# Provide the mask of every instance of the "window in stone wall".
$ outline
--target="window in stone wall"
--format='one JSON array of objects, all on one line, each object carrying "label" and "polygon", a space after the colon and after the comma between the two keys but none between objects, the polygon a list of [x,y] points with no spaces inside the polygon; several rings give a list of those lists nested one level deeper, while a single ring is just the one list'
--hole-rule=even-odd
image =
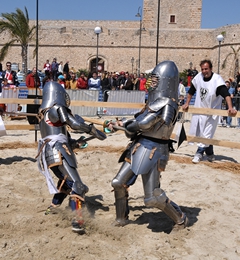
[{"label": "window in stone wall", "polygon": [[170,23],[176,23],[175,15],[170,15]]}]

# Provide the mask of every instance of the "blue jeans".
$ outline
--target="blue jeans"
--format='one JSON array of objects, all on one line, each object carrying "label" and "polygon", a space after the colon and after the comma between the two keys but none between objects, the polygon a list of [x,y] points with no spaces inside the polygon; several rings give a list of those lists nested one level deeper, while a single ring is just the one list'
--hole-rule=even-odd
[{"label": "blue jeans", "polygon": [[206,155],[210,155],[214,154],[213,149],[213,145],[209,145],[208,147],[198,147],[196,154],[197,153],[203,155],[205,151]]},{"label": "blue jeans", "polygon": [[231,126],[232,122],[232,117],[227,117],[226,120],[227,125]]}]

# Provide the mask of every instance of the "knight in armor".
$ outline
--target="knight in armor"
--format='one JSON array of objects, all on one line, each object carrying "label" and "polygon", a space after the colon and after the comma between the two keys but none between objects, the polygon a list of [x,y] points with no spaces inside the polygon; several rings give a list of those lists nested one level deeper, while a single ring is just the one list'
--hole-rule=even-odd
[{"label": "knight in armor", "polygon": [[[67,126],[71,127],[74,130],[78,130],[86,133],[99,140],[103,140],[107,137],[105,134],[95,128],[93,124],[88,125],[84,122],[83,118],[78,115],[72,115],[70,108],[69,110],[70,98],[66,91],[61,85],[56,82],[47,82],[43,89],[42,104],[39,109],[39,125],[42,138],[39,140],[38,153],[38,165],[40,172],[45,175],[49,190],[51,194],[54,194],[51,205],[47,210],[45,214],[49,213],[56,207],[61,205],[64,199],[69,195],[70,197],[69,204],[72,210],[76,213],[72,223],[72,230],[76,232],[84,232],[84,222],[82,214],[82,209],[85,203],[85,195],[88,191],[88,188],[82,181],[77,170],[77,161],[73,149],[82,145],[84,141],[80,138],[77,140],[71,139],[70,135],[67,130]],[[59,180],[56,188],[51,175],[48,169],[52,171]]]},{"label": "knight in armor", "polygon": [[178,101],[178,87],[179,83],[178,70],[174,62],[170,61],[163,61],[156,66],[153,71],[151,77],[151,85],[149,89],[148,101],[145,107],[141,112],[136,114],[134,118],[129,120],[122,119],[115,122],[111,121],[104,125],[110,130],[124,127],[126,135],[132,141],[122,155],[119,160],[122,164],[120,170],[112,181],[112,186],[114,189],[116,213],[116,226],[123,226],[127,224],[129,211],[128,202],[128,189],[130,185],[133,185],[138,175],[141,175],[144,189],[144,202],[147,207],[155,207],[166,213],[175,223],[173,229],[178,230],[186,227],[188,223],[188,218],[182,211],[178,205],[169,199],[164,191],[161,187],[160,182],[161,172],[165,170],[169,157],[169,149],[168,144],[175,124],[177,119],[179,106]]}]

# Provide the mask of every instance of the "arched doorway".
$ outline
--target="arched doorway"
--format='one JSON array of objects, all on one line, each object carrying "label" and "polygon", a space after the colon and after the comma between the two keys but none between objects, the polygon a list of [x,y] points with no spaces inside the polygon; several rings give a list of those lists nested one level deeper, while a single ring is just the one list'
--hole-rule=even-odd
[{"label": "arched doorway", "polygon": [[[98,58],[98,72],[103,72],[104,70],[104,60],[100,58]],[[90,71],[92,72],[97,70],[96,67],[96,58],[95,58],[91,60],[90,65]]]}]

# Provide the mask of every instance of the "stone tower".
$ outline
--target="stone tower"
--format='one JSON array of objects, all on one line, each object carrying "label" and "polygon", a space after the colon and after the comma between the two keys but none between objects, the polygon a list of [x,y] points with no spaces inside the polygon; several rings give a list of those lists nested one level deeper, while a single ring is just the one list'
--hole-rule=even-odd
[{"label": "stone tower", "polygon": [[[201,27],[202,0],[160,0],[160,29],[178,29],[182,28],[187,29],[200,29]],[[143,27],[148,28],[157,28],[158,12],[158,0],[143,0]]]}]

